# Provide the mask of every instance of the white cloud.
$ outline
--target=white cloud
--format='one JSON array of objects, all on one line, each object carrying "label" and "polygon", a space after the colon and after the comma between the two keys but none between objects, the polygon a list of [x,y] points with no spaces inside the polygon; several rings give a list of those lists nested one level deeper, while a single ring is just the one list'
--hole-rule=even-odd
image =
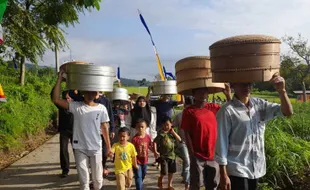
[{"label": "white cloud", "polygon": [[197,4],[197,0],[187,1],[175,0],[171,1],[161,0],[153,1],[137,0],[133,0],[125,6],[128,9],[132,9],[135,7],[140,7],[144,14],[148,16],[150,22],[153,22],[158,25],[183,28],[186,29],[195,29],[205,31],[209,31],[220,36],[228,36],[240,34],[254,33],[258,33],[274,35],[280,37],[286,34],[291,34],[293,35],[299,32],[307,34],[310,29],[307,25],[309,24],[310,10],[309,12],[310,1],[306,0],[263,0],[259,1],[255,0],[217,0],[203,1],[208,3],[204,3]]},{"label": "white cloud", "polygon": [[[310,12],[309,10],[310,4],[309,0],[238,0],[131,0],[103,0],[101,4],[101,8],[100,12],[94,11],[81,19],[81,25],[88,26],[84,23],[91,22],[96,22],[116,17],[125,20],[130,18],[140,24],[137,15],[137,7],[141,10],[150,28],[159,30],[162,28],[168,28],[176,30],[175,35],[178,35],[178,31],[189,30],[188,39],[179,38],[185,42],[180,48],[180,44],[173,46],[177,42],[171,41],[166,41],[170,46],[163,51],[165,44],[161,44],[159,48],[162,61],[170,71],[174,69],[174,63],[180,58],[191,55],[208,55],[208,47],[214,42],[223,38],[235,35],[246,34],[263,34],[272,35],[279,38],[285,35],[290,35],[295,36],[299,33],[310,40]],[[123,74],[130,78],[135,78],[139,79],[145,77],[149,79],[153,78],[157,71],[156,61],[147,38],[141,40],[140,33],[143,30],[142,25],[136,35],[131,38],[116,37],[112,39],[103,38],[99,39],[94,39],[90,36],[68,37],[72,52],[74,58],[96,63],[100,64],[116,66],[121,65]],[[60,53],[60,60],[61,62],[69,59],[69,52]],[[45,56],[45,61],[52,62],[53,54],[50,53]],[[119,23],[115,23],[104,30],[110,30]],[[164,36],[155,35],[157,40]],[[169,39],[169,35],[164,38]],[[285,51],[286,46],[282,46]]]}]

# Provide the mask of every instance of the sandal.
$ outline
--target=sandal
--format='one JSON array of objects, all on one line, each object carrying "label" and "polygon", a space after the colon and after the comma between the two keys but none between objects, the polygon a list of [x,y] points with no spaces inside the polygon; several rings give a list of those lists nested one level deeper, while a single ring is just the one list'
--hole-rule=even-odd
[{"label": "sandal", "polygon": [[174,190],[174,188],[172,187],[168,187],[168,190]]}]

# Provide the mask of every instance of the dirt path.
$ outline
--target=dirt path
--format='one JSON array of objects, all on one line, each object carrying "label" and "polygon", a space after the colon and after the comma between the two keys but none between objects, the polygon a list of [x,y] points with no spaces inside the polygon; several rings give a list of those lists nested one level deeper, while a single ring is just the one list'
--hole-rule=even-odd
[{"label": "dirt path", "polygon": [[[57,190],[66,189],[79,189],[78,178],[74,163],[74,159],[71,150],[70,156],[71,166],[70,175],[66,178],[62,179],[58,176],[61,172],[59,164],[59,136],[57,135],[29,154],[7,168],[0,173],[0,190],[23,190],[46,189],[53,189]],[[151,166],[148,169],[148,173],[145,180],[145,189],[149,190],[156,189],[157,179],[159,172],[155,167]],[[114,176],[110,175],[108,179],[104,179],[104,190],[116,190]],[[181,183],[180,172],[175,174],[175,175],[174,185],[175,183],[175,189],[181,190],[184,187]],[[112,172],[112,163],[107,164]],[[150,158],[150,162],[155,159]],[[131,189],[134,189],[134,183]],[[179,168],[182,164],[178,164]]]}]

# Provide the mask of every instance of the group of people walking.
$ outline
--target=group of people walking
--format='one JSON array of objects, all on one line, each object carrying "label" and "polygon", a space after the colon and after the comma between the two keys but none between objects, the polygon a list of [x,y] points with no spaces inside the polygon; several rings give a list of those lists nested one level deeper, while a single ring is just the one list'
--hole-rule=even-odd
[{"label": "group of people walking", "polygon": [[[164,188],[173,189],[173,174],[177,171],[176,156],[180,157],[183,161],[182,174],[185,190],[199,190],[203,185],[206,189],[239,190],[253,190],[257,189],[258,180],[266,173],[266,165],[264,149],[264,139],[265,123],[276,117],[289,116],[293,113],[291,104],[285,90],[285,82],[283,78],[277,75],[272,78],[271,82],[279,94],[281,104],[271,103],[259,98],[250,97],[253,83],[232,83],[223,89],[227,102],[221,106],[215,103],[208,103],[208,88],[192,89],[192,96],[183,97],[181,102],[172,101],[168,95],[162,95],[160,100],[150,101],[149,95],[138,97],[133,107],[120,101],[114,101],[110,103],[108,99],[97,92],[85,92],[67,91],[61,94],[62,71],[60,71],[56,84],[52,92],[52,100],[59,109],[60,143],[60,156],[62,172],[61,177],[66,177],[69,171],[68,148],[69,140],[73,148],[81,189],[86,190],[90,188],[90,167],[93,189],[98,190],[103,187],[103,177],[109,173],[106,167],[107,158],[110,157],[114,162],[116,181],[116,189],[123,190],[130,187],[134,178],[136,190],[143,190],[143,181],[147,173],[149,152],[153,152],[156,159],[152,165],[159,164],[160,168],[159,178],[156,180],[158,188]],[[185,108],[173,118],[172,108],[181,104]],[[168,175],[168,184],[163,184],[163,177]],[[230,87],[234,89],[234,96],[231,97]]]}]

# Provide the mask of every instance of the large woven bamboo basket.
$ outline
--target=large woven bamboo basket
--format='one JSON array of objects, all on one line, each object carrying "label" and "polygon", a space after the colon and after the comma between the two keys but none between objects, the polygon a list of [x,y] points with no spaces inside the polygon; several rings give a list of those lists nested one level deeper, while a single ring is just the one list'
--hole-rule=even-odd
[{"label": "large woven bamboo basket", "polygon": [[177,86],[178,92],[179,94],[188,95],[192,95],[192,90],[196,88],[201,88],[208,87],[209,94],[210,93],[214,93],[222,91],[225,87],[223,83],[213,83],[212,80],[212,76],[210,64],[210,58],[207,56],[194,56],[190,57],[187,57],[178,61],[175,65],[176,73]]},{"label": "large woven bamboo basket", "polygon": [[260,35],[243,35],[239,36],[236,36],[220,40],[216,42],[209,47],[210,51],[212,74],[213,82],[260,82],[269,81],[275,73],[278,73],[280,68],[280,47],[281,41],[278,39],[270,36]]}]

